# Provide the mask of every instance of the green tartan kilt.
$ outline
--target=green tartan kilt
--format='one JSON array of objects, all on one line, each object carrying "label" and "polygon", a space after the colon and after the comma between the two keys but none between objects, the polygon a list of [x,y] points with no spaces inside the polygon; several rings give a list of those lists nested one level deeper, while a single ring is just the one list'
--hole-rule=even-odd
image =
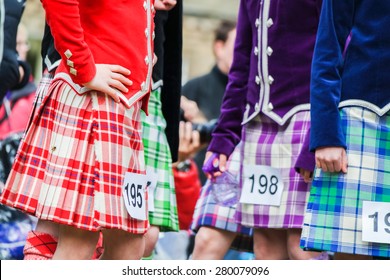
[{"label": "green tartan kilt", "polygon": [[142,125],[142,136],[143,140],[146,166],[156,174],[157,178],[157,184],[153,192],[149,192],[149,197],[153,199],[154,209],[149,209],[149,221],[151,225],[159,226],[161,231],[179,231],[176,197],[172,167],[171,154],[165,132],[166,122],[162,113],[160,97],[161,93],[161,89],[159,88],[151,92],[148,108],[149,113],[148,117],[143,111],[141,115]]}]

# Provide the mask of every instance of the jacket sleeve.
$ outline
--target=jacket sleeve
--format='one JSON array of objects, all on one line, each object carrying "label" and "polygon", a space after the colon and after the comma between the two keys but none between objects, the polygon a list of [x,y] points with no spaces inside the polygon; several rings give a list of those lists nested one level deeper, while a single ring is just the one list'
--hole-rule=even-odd
[{"label": "jacket sleeve", "polygon": [[96,68],[92,53],[84,39],[84,32],[81,26],[79,8],[79,2],[76,0],[59,0],[55,1],[49,0],[41,0],[41,1],[46,12],[46,19],[53,35],[55,47],[62,59],[63,63],[66,67],[74,83],[81,84],[81,85],[92,80],[96,73]]},{"label": "jacket sleeve", "polygon": [[248,16],[246,5],[246,1],[242,0],[240,3],[237,25],[237,33],[234,50],[234,56],[232,65],[228,77],[229,77],[221,108],[221,113],[216,127],[212,135],[212,139],[207,150],[229,156],[241,139],[241,132],[242,128],[241,124],[245,107],[249,73],[250,61],[250,57],[252,46],[252,38],[251,23]]},{"label": "jacket sleeve", "polygon": [[315,168],[315,157],[314,153],[310,152],[309,148],[310,134],[310,129],[306,133],[302,149],[299,154],[297,160],[295,164],[295,169],[298,174],[300,169],[304,169],[313,172]]},{"label": "jacket sleeve", "polygon": [[[1,0],[0,5],[0,79],[0,96],[1,100],[8,90],[19,89],[26,85],[31,74],[31,70],[28,64],[18,59],[18,55],[16,51],[16,38],[18,25],[23,14],[25,1]],[[19,69],[19,67],[22,67],[24,71],[24,75],[21,80]]]},{"label": "jacket sleeve", "polygon": [[342,82],[341,80],[342,68],[344,60],[343,53],[352,25],[354,14],[355,4],[356,0],[324,0],[323,2],[313,59],[311,79],[311,123],[310,150],[313,151],[318,147],[337,146],[346,148],[345,137],[342,131],[341,126],[338,107],[340,101]]}]

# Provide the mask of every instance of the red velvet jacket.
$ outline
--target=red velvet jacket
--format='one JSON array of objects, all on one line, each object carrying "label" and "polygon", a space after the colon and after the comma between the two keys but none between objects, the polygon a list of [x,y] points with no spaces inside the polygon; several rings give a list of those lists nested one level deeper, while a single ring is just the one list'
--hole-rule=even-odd
[{"label": "red velvet jacket", "polygon": [[[62,60],[56,72],[56,78],[63,79],[73,86],[80,94],[90,90],[82,84],[91,81],[96,72],[95,64],[118,64],[129,69],[131,73],[130,78],[134,84],[128,87],[129,91],[120,98],[130,106],[136,101],[142,98],[147,101],[149,96],[153,64],[154,10],[154,0],[56,0],[41,0],[46,13],[46,18],[53,35],[56,49],[60,53]],[[143,102],[143,109],[147,112],[147,102]]]}]

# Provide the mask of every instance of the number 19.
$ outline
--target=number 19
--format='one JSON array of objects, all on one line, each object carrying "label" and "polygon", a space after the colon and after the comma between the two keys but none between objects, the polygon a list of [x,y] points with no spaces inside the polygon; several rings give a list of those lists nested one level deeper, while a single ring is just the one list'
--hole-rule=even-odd
[{"label": "number 19", "polygon": [[[378,232],[378,212],[376,212],[373,214],[368,216],[369,218],[373,218],[373,220],[374,232]],[[390,234],[390,217],[390,213],[387,213],[384,218],[384,222],[389,228],[385,228],[385,231]]]}]

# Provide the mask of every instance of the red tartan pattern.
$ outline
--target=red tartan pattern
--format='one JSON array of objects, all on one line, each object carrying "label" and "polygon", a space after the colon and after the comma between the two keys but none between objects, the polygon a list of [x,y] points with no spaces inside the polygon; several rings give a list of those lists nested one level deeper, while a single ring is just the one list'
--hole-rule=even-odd
[{"label": "red tartan pattern", "polygon": [[140,115],[141,100],[128,110],[121,104],[116,103],[106,95],[96,92],[89,92],[83,95],[78,94],[67,84],[60,80],[54,82],[28,129],[24,140],[21,144],[6,186],[0,198],[0,202],[34,215],[41,219],[49,220],[87,230],[96,231],[102,228],[115,228],[138,234],[144,234],[149,226],[148,221],[142,221],[131,218],[127,212],[122,197],[122,185],[126,172],[145,173],[143,146],[141,138]]},{"label": "red tartan pattern", "polygon": [[24,255],[24,260],[47,260],[52,259],[53,255],[56,250],[58,242],[55,237],[47,233],[34,231],[30,231],[27,236],[26,243],[23,251]]}]

